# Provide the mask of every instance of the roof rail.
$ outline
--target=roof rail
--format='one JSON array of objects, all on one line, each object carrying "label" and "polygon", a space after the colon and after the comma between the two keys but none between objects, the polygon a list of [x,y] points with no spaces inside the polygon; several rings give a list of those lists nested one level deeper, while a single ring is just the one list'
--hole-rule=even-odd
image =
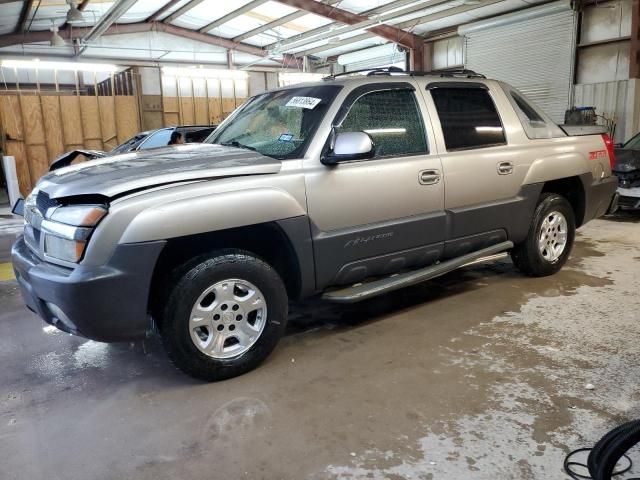
[{"label": "roof rail", "polygon": [[391,75],[426,76],[454,77],[475,78],[485,78],[487,77],[470,69],[459,69],[443,71],[405,71],[398,67],[392,66],[388,67],[371,69],[362,69],[330,75],[322,78],[325,81],[332,80],[339,77],[366,73],[366,76]]}]

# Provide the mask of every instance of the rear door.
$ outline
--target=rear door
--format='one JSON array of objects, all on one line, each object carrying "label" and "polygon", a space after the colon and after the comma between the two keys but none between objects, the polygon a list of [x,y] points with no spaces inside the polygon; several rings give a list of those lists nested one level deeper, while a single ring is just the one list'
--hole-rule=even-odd
[{"label": "rear door", "polygon": [[[450,258],[504,241],[528,226],[531,203],[536,201],[538,192],[523,192],[521,186],[529,165],[527,160],[518,155],[518,151],[508,145],[508,134],[496,104],[496,97],[501,91],[493,91],[482,82],[430,82],[426,85],[427,103],[434,112],[434,128],[440,132],[440,156],[443,167],[445,187],[445,208],[448,219],[447,241],[444,256]],[[507,105],[504,98],[498,98],[503,104]]]},{"label": "rear door", "polygon": [[372,139],[375,146],[374,158],[343,163],[333,166],[322,165],[318,159],[305,171],[308,208],[312,224],[318,286],[354,283],[368,276],[390,273],[413,266],[430,264],[439,259],[443,247],[445,227],[444,218],[444,190],[441,176],[442,168],[440,160],[432,148],[433,136],[422,98],[416,95],[414,84],[407,82],[370,83],[356,88],[347,95],[333,122],[336,132],[366,132]]}]

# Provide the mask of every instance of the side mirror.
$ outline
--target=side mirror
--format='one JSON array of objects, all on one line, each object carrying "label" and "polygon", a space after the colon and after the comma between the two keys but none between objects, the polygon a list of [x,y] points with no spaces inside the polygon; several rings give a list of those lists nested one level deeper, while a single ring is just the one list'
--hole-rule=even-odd
[{"label": "side mirror", "polygon": [[15,203],[12,209],[12,213],[15,215],[19,216],[24,217],[25,200],[21,198],[19,198]]},{"label": "side mirror", "polygon": [[366,132],[343,132],[336,135],[333,148],[329,153],[322,158],[322,163],[326,165],[333,165],[342,162],[372,158],[375,152],[375,147],[371,138]]}]

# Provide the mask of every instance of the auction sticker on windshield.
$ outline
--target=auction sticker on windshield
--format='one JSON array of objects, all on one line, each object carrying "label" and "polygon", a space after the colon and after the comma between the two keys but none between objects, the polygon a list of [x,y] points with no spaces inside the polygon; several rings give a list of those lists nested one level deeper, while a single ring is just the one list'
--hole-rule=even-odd
[{"label": "auction sticker on windshield", "polygon": [[287,102],[285,106],[290,107],[295,107],[309,109],[313,109],[321,102],[321,98],[308,97],[294,96]]}]

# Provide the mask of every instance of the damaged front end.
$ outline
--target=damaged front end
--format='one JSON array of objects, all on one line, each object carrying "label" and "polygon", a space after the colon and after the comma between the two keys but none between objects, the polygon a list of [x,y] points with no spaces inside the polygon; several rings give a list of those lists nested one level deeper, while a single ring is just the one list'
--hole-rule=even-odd
[{"label": "damaged front end", "polygon": [[64,153],[53,161],[50,165],[49,170],[51,172],[67,166],[71,165],[76,158],[80,156],[84,156],[88,160],[92,160],[98,158],[102,158],[108,155],[108,153],[103,151],[93,150],[88,150],[80,149]]},{"label": "damaged front end", "polygon": [[618,177],[619,185],[618,190],[620,207],[634,209],[640,209],[640,150],[622,149],[616,149],[616,161],[612,172]]}]

